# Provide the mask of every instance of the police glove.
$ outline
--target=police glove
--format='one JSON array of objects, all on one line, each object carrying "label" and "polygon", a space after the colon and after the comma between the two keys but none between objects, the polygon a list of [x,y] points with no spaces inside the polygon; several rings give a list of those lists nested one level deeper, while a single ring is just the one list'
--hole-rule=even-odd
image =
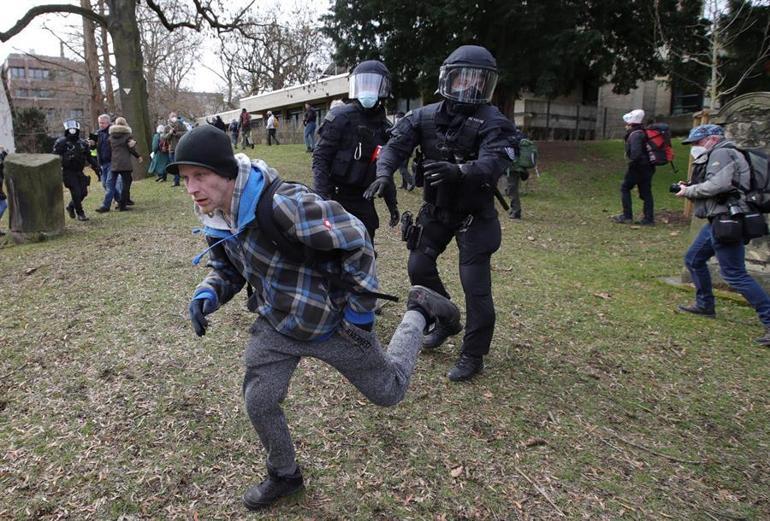
[{"label": "police glove", "polygon": [[202,297],[199,295],[191,301],[188,308],[191,322],[196,335],[200,337],[205,335],[208,326],[208,322],[205,316],[212,313],[216,310],[214,302],[210,297]]},{"label": "police glove", "polygon": [[452,183],[460,181],[462,177],[462,173],[460,169],[459,165],[445,161],[437,161],[425,164],[425,178],[427,183],[432,186],[435,186],[445,182]]},{"label": "police glove", "polygon": [[389,208],[390,216],[389,227],[393,228],[394,227],[398,225],[400,220],[400,211],[399,213],[398,208],[395,207],[393,208]]},{"label": "police glove", "polygon": [[369,186],[364,193],[364,198],[371,201],[375,197],[382,197],[386,191],[386,190],[391,189],[395,190],[395,186],[391,177],[387,175],[378,176]]}]

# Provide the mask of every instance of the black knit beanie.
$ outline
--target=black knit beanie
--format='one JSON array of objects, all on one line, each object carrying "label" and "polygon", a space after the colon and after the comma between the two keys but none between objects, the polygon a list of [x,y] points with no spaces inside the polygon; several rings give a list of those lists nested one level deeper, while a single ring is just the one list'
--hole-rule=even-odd
[{"label": "black knit beanie", "polygon": [[169,164],[166,168],[166,172],[177,176],[179,165],[195,165],[210,169],[220,176],[230,179],[236,178],[238,174],[238,163],[235,158],[230,139],[223,131],[211,125],[206,124],[192,129],[183,135],[176,146],[174,156],[174,162]]}]

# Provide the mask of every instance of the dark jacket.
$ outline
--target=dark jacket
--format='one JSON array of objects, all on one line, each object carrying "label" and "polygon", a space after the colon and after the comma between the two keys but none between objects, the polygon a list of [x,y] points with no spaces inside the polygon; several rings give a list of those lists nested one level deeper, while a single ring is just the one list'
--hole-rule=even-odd
[{"label": "dark jacket", "polygon": [[625,155],[629,162],[629,166],[636,167],[651,167],[649,156],[646,147],[646,136],[642,124],[633,124],[627,131],[624,138],[625,144]]},{"label": "dark jacket", "polygon": [[88,143],[83,139],[78,136],[61,136],[54,142],[53,153],[61,157],[63,172],[82,172],[85,165],[92,161],[90,154]]},{"label": "dark jacket", "polygon": [[178,143],[181,138],[187,131],[187,129],[183,123],[179,119],[175,122],[169,122],[167,129],[168,129],[167,133],[162,136],[164,140],[168,143],[169,147],[169,153],[173,154]]},{"label": "dark jacket", "polygon": [[402,118],[392,132],[391,138],[380,154],[377,164],[377,177],[388,176],[392,178],[393,174],[410,156],[415,147],[419,145],[426,160],[455,162],[460,165],[463,176],[459,182],[451,184],[443,183],[437,187],[425,186],[423,197],[425,201],[458,216],[471,215],[490,218],[496,215],[494,204],[494,190],[500,177],[510,166],[515,155],[511,138],[516,134],[516,126],[494,106],[485,104],[479,105],[471,115],[451,114],[446,102],[442,101],[412,111]]},{"label": "dark jacket", "polygon": [[311,107],[305,111],[304,114],[303,121],[303,125],[307,126],[307,125],[312,123],[316,123],[317,115],[316,110]]},{"label": "dark jacket", "polygon": [[111,163],[111,147],[109,141],[109,127],[99,130],[97,134],[97,156],[99,165],[106,165]]},{"label": "dark jacket", "polygon": [[113,172],[125,172],[133,170],[133,165],[130,156],[140,157],[134,148],[128,146],[128,141],[132,139],[131,128],[127,126],[117,125],[112,125],[109,130],[109,137],[112,153],[112,164],[111,168]]}]

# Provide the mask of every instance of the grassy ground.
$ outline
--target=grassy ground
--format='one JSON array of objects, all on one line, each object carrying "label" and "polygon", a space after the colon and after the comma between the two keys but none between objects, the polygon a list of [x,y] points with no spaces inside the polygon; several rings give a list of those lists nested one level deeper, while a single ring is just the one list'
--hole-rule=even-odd
[{"label": "grassy ground", "polygon": [[[733,300],[719,300],[717,321],[675,315],[671,308],[693,296],[657,281],[680,272],[688,238],[687,224],[675,218],[682,206],[665,189],[676,177],[665,167],[654,178],[660,224],[652,229],[610,225],[608,216],[619,211],[618,186],[624,169],[619,141],[546,148],[542,177],[530,181],[523,201],[525,221],[503,221],[503,247],[493,258],[497,327],[485,374],[468,385],[449,384],[444,375],[458,353],[454,343],[421,357],[406,401],[387,410],[369,404],[335,372],[311,359],[300,363],[285,405],[309,488],[304,496],[256,519],[770,519],[770,401],[768,397],[770,351],[751,345],[761,329],[751,309]],[[242,409],[240,356],[253,318],[240,296],[212,317],[209,335],[196,338],[185,317],[188,298],[206,270],[189,262],[204,246],[190,231],[196,224],[184,189],[143,180],[132,187],[136,208],[129,213],[94,214],[102,191],[97,187],[86,202],[91,222],[67,221],[66,235],[46,243],[0,248],[0,519],[219,519],[248,517],[239,501],[245,487],[263,475],[263,452]],[[380,277],[385,290],[406,295],[406,253],[395,231],[379,230]],[[255,149],[287,178],[309,182],[309,158],[298,145]],[[462,304],[454,245],[440,260],[440,270]],[[403,308],[389,304],[377,326],[382,338],[392,334]],[[399,192],[401,209],[418,209],[419,194]]]}]

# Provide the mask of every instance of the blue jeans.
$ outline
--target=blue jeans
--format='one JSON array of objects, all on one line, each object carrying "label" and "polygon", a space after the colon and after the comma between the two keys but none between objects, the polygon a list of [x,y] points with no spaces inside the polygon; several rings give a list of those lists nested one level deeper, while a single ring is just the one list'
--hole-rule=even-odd
[{"label": "blue jeans", "polygon": [[317,123],[313,122],[306,125],[304,131],[304,141],[308,150],[314,150],[314,135],[316,128],[316,124]]},{"label": "blue jeans", "polygon": [[[178,172],[178,167],[176,171],[177,172],[174,176],[174,180],[173,185],[177,187],[180,183],[180,176]],[[173,163],[175,160],[175,153],[173,152],[169,152],[169,164]]]},{"label": "blue jeans", "polygon": [[101,181],[105,191],[105,196],[101,207],[109,209],[112,201],[119,202],[122,189],[122,181],[119,177],[116,183],[113,175],[110,162],[107,164],[100,165],[101,175]]},{"label": "blue jeans", "polygon": [[1,219],[4,213],[7,208],[7,199],[0,199],[0,217]]},{"label": "blue jeans", "polygon": [[685,264],[690,273],[696,289],[696,304],[703,309],[712,310],[716,306],[712,290],[712,284],[707,262],[710,258],[716,255],[722,278],[730,287],[741,294],[756,311],[760,320],[765,327],[770,327],[770,298],[761,286],[746,272],[745,263],[745,247],[743,243],[733,244],[724,244],[719,242],[713,237],[711,224],[705,224],[688,250],[684,258]]}]

